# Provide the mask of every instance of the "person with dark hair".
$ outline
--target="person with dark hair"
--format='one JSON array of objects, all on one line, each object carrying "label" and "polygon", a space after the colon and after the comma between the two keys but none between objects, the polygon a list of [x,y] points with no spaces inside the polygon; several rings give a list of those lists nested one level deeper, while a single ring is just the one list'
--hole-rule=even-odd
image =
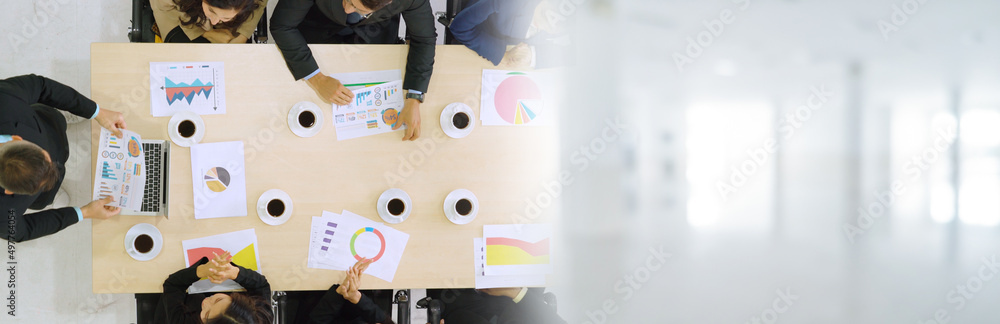
[{"label": "person with dark hair", "polygon": [[[444,302],[442,316],[443,322],[470,324],[486,324],[490,323],[503,324],[563,324],[568,323],[557,315],[555,308],[546,303],[543,297],[544,288],[533,288],[522,287],[518,288],[462,289],[440,290],[440,299]],[[428,295],[433,294],[437,295],[437,291],[429,291]]]},{"label": "person with dark hair", "polygon": [[[449,30],[457,40],[494,64],[509,67],[525,66],[538,67],[552,67],[560,64],[559,50],[568,46],[568,37],[558,36],[562,33],[546,17],[545,12],[558,11],[543,0],[469,0],[450,23]],[[508,45],[517,45],[508,50]]]},{"label": "person with dark hair", "polygon": [[407,91],[405,103],[394,130],[404,125],[406,129],[403,140],[416,140],[420,134],[420,105],[424,100],[433,70],[436,38],[434,19],[429,0],[281,0],[276,6],[270,21],[270,29],[275,42],[282,54],[289,69],[296,80],[304,80],[324,100],[339,105],[349,104],[354,94],[338,80],[322,73],[307,44],[391,44],[399,42],[397,30],[389,28],[392,18],[401,14],[406,26],[406,32],[409,44],[403,87]]},{"label": "person with dark hair", "polygon": [[0,191],[0,207],[6,215],[5,228],[3,238],[13,242],[22,242],[55,233],[86,218],[107,219],[119,213],[119,208],[106,206],[112,198],[93,201],[82,207],[65,207],[46,210],[30,214],[25,214],[28,208],[40,210],[52,204],[61,185],[66,171],[64,165],[69,158],[69,142],[66,134],[67,124],[66,119],[56,108],[66,111],[74,115],[95,120],[103,127],[119,136],[126,125],[122,114],[111,110],[101,109],[97,104],[66,85],[37,75],[24,75],[0,80]]},{"label": "person with dark hair", "polygon": [[[194,323],[217,324],[262,324],[271,323],[274,317],[270,302],[271,290],[269,284],[263,275],[230,262],[231,255],[227,252],[210,260],[205,256],[189,267],[171,274],[163,283],[163,293],[154,315],[153,323]],[[212,294],[188,294],[186,291],[190,285],[204,278],[216,284],[229,280],[233,280],[244,288],[247,292],[218,293]]]},{"label": "person with dark hair", "polygon": [[165,43],[245,43],[252,35],[264,13],[267,4],[267,0],[150,0],[158,32]]}]

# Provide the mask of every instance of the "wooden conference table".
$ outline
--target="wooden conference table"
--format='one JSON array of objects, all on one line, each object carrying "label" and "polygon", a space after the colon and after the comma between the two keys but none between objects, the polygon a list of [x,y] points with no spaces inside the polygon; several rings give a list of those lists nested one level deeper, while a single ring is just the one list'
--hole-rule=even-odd
[{"label": "wooden conference table", "polygon": [[[454,140],[444,135],[439,123],[441,110],[451,102],[465,102],[479,114],[482,70],[494,66],[463,46],[439,45],[426,101],[421,106],[422,135],[417,142],[402,142],[402,131],[337,142],[332,120],[326,120],[320,134],[310,138],[299,138],[288,129],[286,117],[291,107],[299,101],[311,101],[323,108],[325,119],[331,119],[331,106],[323,102],[306,83],[294,81],[275,45],[215,45],[94,43],[91,50],[92,98],[104,108],[124,113],[128,128],[146,139],[167,139],[167,117],[150,116],[149,62],[225,61],[227,113],[202,116],[207,127],[203,143],[243,140],[246,152],[248,216],[194,220],[190,149],[171,145],[168,217],[120,216],[93,222],[93,288],[95,293],[137,293],[160,292],[166,276],[185,267],[180,241],[253,228],[257,229],[262,273],[267,277],[273,290],[325,290],[342,279],[345,272],[306,268],[311,218],[325,210],[338,213],[345,209],[380,222],[374,206],[382,191],[393,187],[405,190],[413,200],[414,210],[405,222],[390,226],[411,235],[392,283],[365,274],[363,286],[370,289],[445,288],[474,287],[473,237],[482,237],[482,225],[552,222],[553,208],[542,208],[541,218],[517,218],[544,189],[543,184],[558,178],[557,127],[483,127],[480,123],[468,137]],[[325,74],[405,68],[407,45],[311,45],[314,55]],[[141,263],[126,255],[123,236],[131,226],[143,222],[155,225],[163,235],[164,245],[158,257]],[[264,191],[277,188],[286,191],[295,203],[290,221],[276,227],[263,223],[256,214],[256,201]],[[444,216],[443,203],[448,193],[461,187],[472,191],[481,202],[478,217],[467,225],[454,225]],[[92,126],[92,153],[97,151],[100,126]]]}]

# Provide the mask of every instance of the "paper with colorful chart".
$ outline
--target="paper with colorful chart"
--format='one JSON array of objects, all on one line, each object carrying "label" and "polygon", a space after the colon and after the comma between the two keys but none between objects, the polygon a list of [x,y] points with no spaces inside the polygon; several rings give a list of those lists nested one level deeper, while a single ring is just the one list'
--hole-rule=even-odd
[{"label": "paper with colorful chart", "polygon": [[196,219],[225,217],[242,216],[247,216],[245,163],[244,158],[244,144],[240,141],[208,143],[190,146],[191,153],[194,213]]},{"label": "paper with colorful chart", "polygon": [[485,254],[484,238],[474,238],[475,280],[475,289],[518,287],[545,286],[546,278],[544,274],[519,275],[486,275],[484,270],[486,261]]},{"label": "paper with colorful chart", "polygon": [[214,114],[225,114],[226,110],[225,91],[224,62],[150,62],[150,91],[151,113],[154,117],[172,116],[179,111],[191,111],[199,115]]},{"label": "paper with colorful chart", "polygon": [[98,148],[99,153],[97,158],[93,194],[92,200],[101,199],[110,196],[114,196],[114,202],[107,205],[132,210],[137,210],[141,207],[146,181],[145,154],[141,144],[141,138],[137,133],[126,130],[121,130],[123,136],[119,138],[112,134],[109,130],[102,128]]},{"label": "paper with colorful chart", "polygon": [[480,117],[483,125],[503,125],[530,126],[545,125],[554,117],[555,97],[550,74],[537,72],[524,72],[483,69]]},{"label": "paper with colorful chart", "polygon": [[402,80],[398,80],[363,88],[351,91],[355,94],[354,100],[347,106],[333,105],[333,122],[335,126],[338,141],[389,132],[398,119],[398,115],[403,108],[405,96],[402,87]]},{"label": "paper with colorful chart", "polygon": [[552,233],[550,224],[517,224],[515,225],[484,225],[485,256],[486,260],[484,272],[486,276],[501,275],[535,275],[552,273],[552,265],[551,261],[552,249],[551,239]]},{"label": "paper with colorful chart", "polygon": [[307,266],[313,268],[336,270],[346,270],[363,258],[373,259],[365,273],[387,281],[392,282],[406,246],[409,235],[383,224],[345,210],[340,214],[324,211],[322,217],[313,217]]},{"label": "paper with colorful chart", "polygon": [[[214,257],[213,253],[220,255],[228,252],[232,255],[231,262],[243,267],[260,273],[260,263],[258,250],[257,237],[253,228],[239,231],[182,241],[182,245],[186,267],[189,267],[199,261],[200,257],[206,257],[210,260]],[[189,294],[236,290],[243,288],[233,280],[227,280],[219,284],[215,284],[206,279],[202,279],[191,285],[188,290]]]}]

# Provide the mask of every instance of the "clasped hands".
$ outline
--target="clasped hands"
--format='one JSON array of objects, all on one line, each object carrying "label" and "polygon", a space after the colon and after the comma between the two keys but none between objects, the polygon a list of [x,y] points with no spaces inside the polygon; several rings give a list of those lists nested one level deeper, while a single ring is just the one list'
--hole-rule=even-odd
[{"label": "clasped hands", "polygon": [[222,255],[220,255],[213,253],[215,257],[207,263],[197,267],[197,274],[199,278],[206,278],[215,284],[219,284],[227,280],[235,280],[239,273],[239,268],[230,263],[231,257],[231,253],[227,252]]},{"label": "clasped hands", "polygon": [[359,290],[361,286],[360,285],[361,276],[368,266],[372,263],[372,259],[362,258],[346,271],[346,275],[344,279],[340,284],[336,290],[337,293],[341,295],[345,299],[353,304],[357,304],[360,300],[361,294]]}]

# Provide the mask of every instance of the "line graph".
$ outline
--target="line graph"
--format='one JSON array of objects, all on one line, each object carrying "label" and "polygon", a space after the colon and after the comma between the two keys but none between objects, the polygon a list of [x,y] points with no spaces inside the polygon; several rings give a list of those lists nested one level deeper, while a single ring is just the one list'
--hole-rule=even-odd
[{"label": "line graph", "polygon": [[170,116],[180,111],[191,111],[200,115],[225,113],[225,89],[224,66],[223,62],[150,62],[151,114],[156,117]]},{"label": "line graph", "polygon": [[200,79],[196,79],[191,85],[183,82],[177,83],[173,82],[170,78],[165,78],[165,93],[168,104],[172,104],[178,100],[186,99],[187,103],[191,104],[195,96],[203,94],[206,100],[209,99],[210,96],[214,87],[211,82],[203,83]]}]

